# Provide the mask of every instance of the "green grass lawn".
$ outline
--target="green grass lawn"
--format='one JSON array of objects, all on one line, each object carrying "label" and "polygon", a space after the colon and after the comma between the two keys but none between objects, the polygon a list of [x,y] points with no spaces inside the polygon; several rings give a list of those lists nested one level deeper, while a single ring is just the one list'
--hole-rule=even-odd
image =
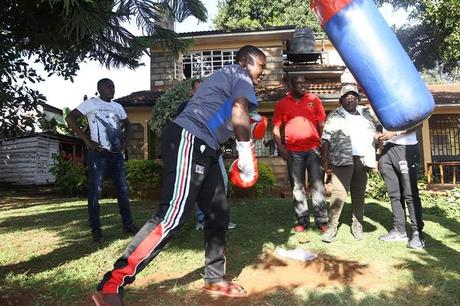
[{"label": "green grass lawn", "polygon": [[[190,220],[182,230],[146,269],[141,272],[136,282],[127,288],[125,299],[127,305],[398,305],[460,305],[460,221],[425,214],[427,248],[419,251],[408,250],[403,243],[382,243],[377,238],[391,228],[391,213],[388,205],[370,201],[366,204],[365,241],[354,241],[350,232],[351,214],[349,205],[345,206],[337,239],[331,244],[321,243],[319,233],[315,228],[299,234],[293,232],[293,209],[289,199],[265,198],[256,200],[236,199],[231,201],[231,221],[239,225],[229,233],[227,274],[229,279],[238,278],[243,285],[251,287],[253,280],[262,291],[249,290],[249,297],[237,301],[226,299],[211,299],[201,291],[204,256],[202,231],[195,231],[194,220]],[[99,280],[122,252],[131,238],[123,233],[115,199],[103,199],[101,208],[103,229],[107,241],[99,246],[92,242],[87,223],[86,200],[82,198],[64,199],[57,197],[29,198],[13,193],[0,195],[9,200],[0,200],[0,305],[89,305],[91,293]],[[321,255],[315,262],[305,264],[276,258],[273,250],[278,246],[292,248],[301,247]],[[132,201],[132,210],[137,224],[142,225],[153,213],[157,203],[145,201]],[[289,281],[300,277],[299,283]],[[283,274],[290,273],[287,279]]]}]

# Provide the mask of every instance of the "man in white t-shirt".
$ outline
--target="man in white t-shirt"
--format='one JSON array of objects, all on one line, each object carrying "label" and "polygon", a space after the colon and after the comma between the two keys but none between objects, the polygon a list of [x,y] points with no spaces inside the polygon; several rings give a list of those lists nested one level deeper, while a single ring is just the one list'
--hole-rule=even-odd
[{"label": "man in white t-shirt", "polygon": [[[88,212],[93,241],[98,243],[103,241],[103,237],[100,223],[99,212],[100,207],[99,202],[105,175],[110,175],[117,190],[117,198],[123,225],[123,230],[127,233],[135,234],[138,230],[132,219],[129,206],[128,191],[123,154],[127,147],[130,130],[130,125],[125,111],[119,103],[112,101],[115,91],[114,83],[109,79],[105,78],[98,81],[97,88],[100,96],[91,98],[84,101],[75,109],[70,112],[66,119],[69,126],[85,143],[88,149],[87,159],[88,173]],[[90,130],[89,136],[79,127],[77,120],[82,116],[87,116]],[[124,126],[125,136],[123,139],[122,124]]]},{"label": "man in white t-shirt", "polygon": [[383,149],[379,161],[379,170],[385,182],[390,199],[393,215],[393,229],[388,233],[379,238],[383,241],[407,241],[408,239],[405,226],[406,218],[405,206],[407,206],[411,223],[412,231],[412,235],[406,247],[417,249],[425,248],[425,242],[422,230],[424,225],[422,218],[422,209],[417,182],[418,163],[419,157],[418,143],[415,130],[394,132],[390,131],[385,131],[379,136],[379,140],[383,142]]}]

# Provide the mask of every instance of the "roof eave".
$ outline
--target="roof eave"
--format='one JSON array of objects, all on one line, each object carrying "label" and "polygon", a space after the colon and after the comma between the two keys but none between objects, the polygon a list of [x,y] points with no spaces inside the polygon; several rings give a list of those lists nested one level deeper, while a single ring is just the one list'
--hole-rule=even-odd
[{"label": "roof eave", "polygon": [[435,107],[460,107],[460,104],[458,103],[454,103],[456,104],[435,104]]},{"label": "roof eave", "polygon": [[233,37],[243,35],[268,35],[288,33],[289,34],[295,31],[295,26],[287,26],[285,27],[269,29],[245,30],[222,31],[216,30],[195,32],[191,32],[179,33],[180,39],[193,39],[203,37],[209,38],[218,37]]}]

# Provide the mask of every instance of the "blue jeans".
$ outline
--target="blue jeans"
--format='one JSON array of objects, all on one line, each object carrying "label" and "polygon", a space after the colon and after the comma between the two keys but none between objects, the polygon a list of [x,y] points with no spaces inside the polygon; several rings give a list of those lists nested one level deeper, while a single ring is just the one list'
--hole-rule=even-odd
[{"label": "blue jeans", "polygon": [[289,152],[293,158],[288,163],[288,169],[290,182],[293,194],[293,202],[296,216],[299,222],[304,222],[302,219],[309,218],[309,214],[306,194],[305,193],[305,172],[308,171],[308,180],[312,190],[312,201],[315,218],[315,222],[319,225],[328,222],[327,208],[324,184],[324,175],[321,167],[320,152],[316,149],[298,152]]},{"label": "blue jeans", "polygon": [[[218,161],[223,178],[225,187],[225,193],[227,193],[228,185],[228,178],[224,162],[223,157],[223,155],[219,155]],[[197,205],[196,206],[196,219],[198,223],[203,223],[205,218],[205,216],[203,212],[199,209]]]},{"label": "blue jeans", "polygon": [[99,201],[105,176],[110,176],[117,191],[117,199],[119,208],[119,212],[121,216],[123,225],[126,226],[133,224],[129,206],[128,191],[128,187],[127,183],[123,157],[122,153],[113,153],[106,150],[99,152],[89,151],[87,156],[88,176],[88,205],[89,223],[92,231],[96,231],[100,230],[100,208]]}]

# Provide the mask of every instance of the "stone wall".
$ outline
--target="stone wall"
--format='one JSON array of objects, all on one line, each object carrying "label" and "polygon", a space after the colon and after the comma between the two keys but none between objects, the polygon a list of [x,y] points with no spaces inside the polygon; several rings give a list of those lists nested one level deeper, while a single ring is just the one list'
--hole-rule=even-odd
[{"label": "stone wall", "polygon": [[150,79],[151,85],[151,89],[156,91],[161,90],[165,90],[172,86],[176,82],[175,77],[174,58],[166,52],[152,52],[151,55],[150,73],[151,77]]},{"label": "stone wall", "polygon": [[264,48],[260,48],[265,52],[267,59],[266,69],[265,72],[265,76],[260,85],[262,86],[273,85],[278,84],[283,81],[283,72],[282,68],[283,64],[282,53],[282,47],[268,47]]}]

